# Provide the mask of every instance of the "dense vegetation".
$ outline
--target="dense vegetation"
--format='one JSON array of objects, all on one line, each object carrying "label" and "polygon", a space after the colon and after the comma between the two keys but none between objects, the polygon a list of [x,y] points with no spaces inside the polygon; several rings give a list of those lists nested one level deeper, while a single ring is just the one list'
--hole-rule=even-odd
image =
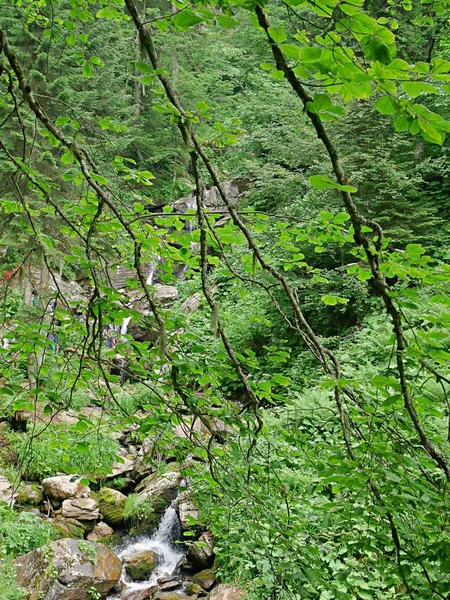
[{"label": "dense vegetation", "polygon": [[[450,343],[449,196],[450,66],[449,3],[445,0],[391,2],[311,0],[146,3],[132,0],[13,0],[0,4],[0,237],[2,283],[0,370],[0,467],[15,489],[60,472],[80,475],[100,486],[118,456],[118,433],[132,427],[137,441],[152,439],[151,466],[157,471],[168,459],[183,465],[200,510],[200,520],[214,535],[219,576],[245,587],[249,600],[450,598],[450,533],[447,516],[450,473]],[[14,585],[10,560],[51,540],[55,532],[36,515],[24,511],[19,498],[14,509],[0,506],[0,596],[12,600],[24,597]],[[155,282],[178,288],[178,298],[170,304],[159,301]],[[181,437],[176,431],[196,420],[204,428]],[[236,204],[228,182],[239,180],[245,189]],[[129,498],[130,516],[145,512]],[[123,286],[115,284],[119,267],[127,273]],[[111,324],[123,330],[110,343]],[[191,193],[191,204],[175,202]],[[184,308],[197,297],[196,311]]]}]

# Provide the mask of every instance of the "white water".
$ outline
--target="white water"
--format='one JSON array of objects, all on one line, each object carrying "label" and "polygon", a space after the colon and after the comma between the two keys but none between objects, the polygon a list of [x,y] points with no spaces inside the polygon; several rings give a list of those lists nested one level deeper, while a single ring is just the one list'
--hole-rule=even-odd
[{"label": "white water", "polygon": [[147,550],[151,550],[156,553],[159,557],[160,562],[153,572],[149,580],[138,582],[131,582],[123,569],[122,580],[126,586],[121,596],[126,600],[126,596],[133,591],[138,590],[145,589],[156,583],[158,578],[172,575],[183,554],[180,548],[175,545],[173,540],[176,535],[179,524],[175,509],[171,506],[167,508],[157,529],[152,536],[147,536],[143,535],[126,541],[123,545],[116,549],[117,554],[122,560]]},{"label": "white water", "polygon": [[149,273],[146,282],[146,284],[150,286],[153,285],[153,281],[155,272],[156,266],[154,262],[153,261],[150,265]]},{"label": "white water", "polygon": [[129,322],[131,321],[132,317],[130,316],[131,317],[127,317],[124,319],[122,324],[120,330],[121,335],[124,336],[127,334]]}]

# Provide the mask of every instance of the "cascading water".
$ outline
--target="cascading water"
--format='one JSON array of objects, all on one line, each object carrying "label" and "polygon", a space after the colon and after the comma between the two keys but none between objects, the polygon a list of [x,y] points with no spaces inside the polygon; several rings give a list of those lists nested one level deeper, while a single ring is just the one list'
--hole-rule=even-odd
[{"label": "cascading water", "polygon": [[173,574],[179,562],[183,555],[181,548],[175,544],[175,540],[180,536],[180,526],[174,506],[169,506],[166,510],[156,531],[150,536],[143,535],[129,539],[116,549],[117,555],[123,560],[131,557],[143,551],[150,550],[156,553],[159,558],[159,563],[152,573],[151,577],[147,581],[134,582],[130,581],[124,570],[122,576],[122,580],[125,586],[121,596],[125,600],[128,594],[137,590],[145,589],[156,583],[158,578],[169,576]]},{"label": "cascading water", "polygon": [[149,273],[146,282],[146,284],[150,286],[153,285],[153,281],[155,273],[156,266],[154,262],[153,262],[151,263],[150,264]]}]

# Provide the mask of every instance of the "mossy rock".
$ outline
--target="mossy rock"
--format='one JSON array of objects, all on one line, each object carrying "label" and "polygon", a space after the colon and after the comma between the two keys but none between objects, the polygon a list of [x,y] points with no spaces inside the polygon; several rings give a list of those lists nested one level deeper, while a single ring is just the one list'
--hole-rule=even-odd
[{"label": "mossy rock", "polygon": [[100,512],[104,521],[109,525],[116,526],[123,524],[125,522],[124,511],[127,498],[126,496],[117,490],[105,487],[98,491],[94,496],[98,504]]},{"label": "mossy rock", "polygon": [[125,569],[128,575],[135,581],[147,580],[159,562],[159,558],[157,554],[151,550],[147,550],[133,556],[124,561]]},{"label": "mossy rock", "polygon": [[192,578],[193,582],[199,585],[203,590],[210,591],[216,583],[216,577],[214,571],[211,569],[206,569],[196,574]]},{"label": "mossy rock", "polygon": [[111,548],[113,548],[119,545],[122,540],[122,536],[118,533],[114,533],[114,534],[107,536],[101,538],[101,543],[106,545]]},{"label": "mossy rock", "polygon": [[84,539],[85,529],[81,523],[75,519],[67,518],[55,518],[51,523],[52,526],[56,531],[59,534],[58,537],[65,538],[69,538]]},{"label": "mossy rock", "polygon": [[18,503],[24,505],[38,506],[42,504],[44,499],[43,493],[38,484],[32,483],[25,483],[19,487],[17,499]]},{"label": "mossy rock", "polygon": [[193,582],[189,582],[191,583],[187,583],[184,590],[185,592],[188,596],[197,595],[205,595],[205,592],[201,586]]}]

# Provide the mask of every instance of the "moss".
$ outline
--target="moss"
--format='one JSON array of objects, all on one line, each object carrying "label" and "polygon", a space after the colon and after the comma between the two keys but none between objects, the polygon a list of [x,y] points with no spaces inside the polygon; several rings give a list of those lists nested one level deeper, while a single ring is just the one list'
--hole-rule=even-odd
[{"label": "moss", "polygon": [[125,505],[127,499],[125,495],[121,494],[119,491],[109,488],[103,488],[94,495],[95,498],[98,503],[100,512],[104,521],[109,525],[116,526],[124,523],[125,519],[124,515]]},{"label": "moss", "polygon": [[148,579],[158,563],[158,557],[153,551],[146,551],[140,553],[128,560],[125,565],[126,572],[135,580],[138,581]]}]

